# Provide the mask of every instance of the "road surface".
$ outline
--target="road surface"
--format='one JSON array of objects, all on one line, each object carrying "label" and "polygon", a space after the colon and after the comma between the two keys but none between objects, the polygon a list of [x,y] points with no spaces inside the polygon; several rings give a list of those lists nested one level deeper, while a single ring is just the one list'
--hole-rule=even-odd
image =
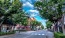
[{"label": "road surface", "polygon": [[53,38],[54,37],[53,33],[45,30],[40,30],[38,31],[30,31],[17,33],[12,35],[4,36],[0,36],[0,38]]}]

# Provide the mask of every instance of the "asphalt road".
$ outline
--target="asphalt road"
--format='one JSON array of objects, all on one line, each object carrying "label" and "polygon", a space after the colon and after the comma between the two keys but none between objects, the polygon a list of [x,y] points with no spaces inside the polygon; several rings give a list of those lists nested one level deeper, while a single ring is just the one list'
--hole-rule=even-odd
[{"label": "asphalt road", "polygon": [[0,38],[53,38],[54,37],[53,33],[46,30],[40,30],[38,31],[30,31],[17,33],[13,35],[5,36],[0,36]]}]

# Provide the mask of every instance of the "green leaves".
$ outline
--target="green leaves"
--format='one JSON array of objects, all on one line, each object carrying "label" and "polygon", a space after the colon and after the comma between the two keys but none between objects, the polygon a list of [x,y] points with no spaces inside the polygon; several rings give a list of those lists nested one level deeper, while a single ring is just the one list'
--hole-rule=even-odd
[{"label": "green leaves", "polygon": [[39,1],[35,3],[35,7],[39,10],[42,17],[46,19],[48,19],[53,22],[54,18],[53,20],[53,17],[58,18],[54,20],[56,20],[60,18],[61,16],[62,18],[63,13],[61,9],[62,9],[62,1],[60,0],[49,0],[49,2],[45,1],[46,2],[41,2]]},{"label": "green leaves", "polygon": [[42,24],[40,22],[36,21],[31,21],[31,25],[36,26],[36,25],[40,26]]},{"label": "green leaves", "polygon": [[46,27],[49,28],[52,26],[52,22],[51,21],[47,21],[46,23]]},{"label": "green leaves", "polygon": [[12,14],[12,19],[14,23],[19,24],[26,26],[28,23],[28,18],[25,14],[25,13],[21,11],[22,12],[20,12],[16,14]]},{"label": "green leaves", "polygon": [[[5,19],[11,19],[14,23],[20,23],[22,19],[21,17],[23,17],[24,18],[25,17],[25,14],[22,12],[21,7],[22,7],[22,5],[19,0],[14,0],[12,2],[10,2],[11,0],[0,0],[0,18],[2,18],[4,16],[4,18],[6,18],[4,19],[5,20]],[[2,19],[0,19],[1,21]],[[24,16],[23,16],[24,15]],[[26,19],[26,18],[25,19]]]},{"label": "green leaves", "polygon": [[[4,0],[2,1],[0,1],[0,9],[3,10],[2,12],[5,16],[9,14],[11,15],[12,14],[17,13],[17,12],[22,6],[22,5],[19,0],[13,1],[11,4],[10,0],[5,0],[7,1]],[[4,11],[4,12],[3,13],[3,11]]]}]

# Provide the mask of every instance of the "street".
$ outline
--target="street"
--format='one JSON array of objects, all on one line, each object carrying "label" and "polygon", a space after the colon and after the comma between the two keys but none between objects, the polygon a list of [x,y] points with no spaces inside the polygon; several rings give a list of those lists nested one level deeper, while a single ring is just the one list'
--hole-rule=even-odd
[{"label": "street", "polygon": [[12,35],[6,36],[0,36],[0,38],[53,38],[54,37],[52,32],[51,32],[44,30],[41,30],[37,31],[30,31],[17,33]]}]

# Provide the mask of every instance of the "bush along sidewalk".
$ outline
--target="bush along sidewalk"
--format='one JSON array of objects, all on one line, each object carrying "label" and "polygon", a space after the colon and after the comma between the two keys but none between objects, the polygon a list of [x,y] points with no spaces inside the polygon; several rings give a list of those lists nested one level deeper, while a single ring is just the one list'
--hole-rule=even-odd
[{"label": "bush along sidewalk", "polygon": [[54,35],[55,38],[65,38],[65,34],[64,36],[62,33],[59,33],[55,32]]},{"label": "bush along sidewalk", "polygon": [[0,36],[6,35],[15,34],[15,31],[11,31],[13,32],[0,32]]}]

